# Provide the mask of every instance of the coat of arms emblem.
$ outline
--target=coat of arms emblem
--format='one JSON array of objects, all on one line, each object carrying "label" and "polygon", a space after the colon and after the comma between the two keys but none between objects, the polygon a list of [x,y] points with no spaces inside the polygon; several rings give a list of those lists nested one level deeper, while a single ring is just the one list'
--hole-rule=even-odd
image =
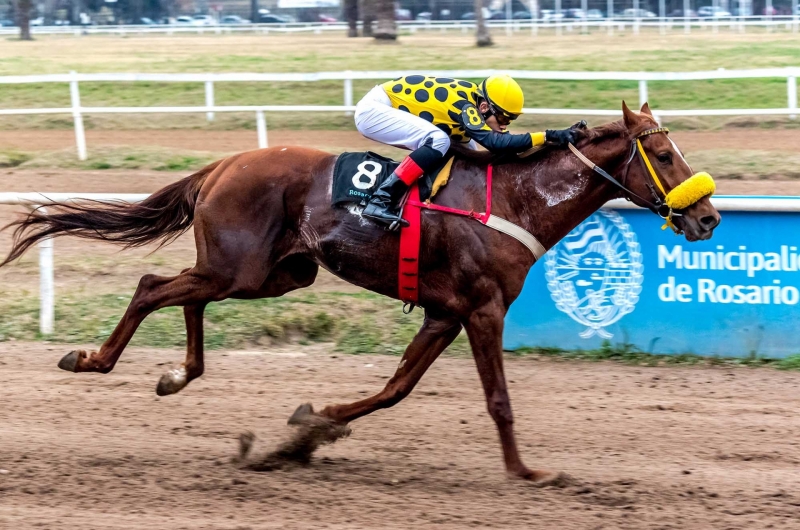
[{"label": "coat of arms emblem", "polygon": [[549,291],[558,309],[587,328],[579,335],[585,339],[595,335],[606,339],[614,336],[604,329],[620,320],[625,315],[632,312],[639,298],[643,276],[642,254],[635,234],[621,216],[614,211],[602,209],[576,228],[545,255],[545,275]]}]

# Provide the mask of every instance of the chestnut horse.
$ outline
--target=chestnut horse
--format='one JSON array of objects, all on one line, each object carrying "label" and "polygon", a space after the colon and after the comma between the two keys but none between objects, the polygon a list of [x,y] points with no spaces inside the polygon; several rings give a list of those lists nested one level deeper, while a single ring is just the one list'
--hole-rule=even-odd
[{"label": "chestnut horse", "polygon": [[[155,241],[168,242],[193,226],[197,250],[197,264],[174,277],[144,275],[123,317],[98,352],[70,351],[58,366],[72,372],[110,372],[141,322],[151,313],[167,306],[183,306],[187,331],[187,355],[183,365],[163,375],[157,387],[158,395],[174,394],[203,373],[203,313],[207,303],[228,298],[249,299],[275,297],[312,284],[320,266],[352,284],[397,299],[398,235],[361,219],[356,211],[331,207],[332,170],[337,156],[316,150],[297,147],[277,147],[232,155],[156,192],[140,204],[56,204],[16,222],[14,246],[1,266],[11,262],[40,239],[67,234],[135,246]],[[316,415],[340,426],[380,409],[395,405],[409,394],[430,366],[464,328],[472,348],[490,414],[498,428],[506,470],[512,476],[543,482],[554,478],[554,472],[528,469],[521,460],[514,435],[512,413],[503,367],[502,333],[506,312],[519,293],[535,257],[522,243],[468,218],[424,210],[419,283],[419,304],[426,310],[423,325],[406,350],[393,377],[377,395],[349,404],[327,406]],[[632,163],[630,147],[638,134],[658,127],[646,104],[638,114],[623,106],[623,120],[592,129],[582,128],[577,149],[628,187],[629,193],[596,175],[568,150],[547,150],[494,167],[492,212],[530,231],[547,250],[612,198],[626,196],[643,206],[652,189],[644,164]],[[456,160],[450,184],[439,192],[436,203],[481,212],[486,206],[486,153]],[[643,137],[641,142],[666,190],[671,190],[694,173],[665,131]],[[688,241],[709,239],[721,218],[706,195],[673,219]]]}]

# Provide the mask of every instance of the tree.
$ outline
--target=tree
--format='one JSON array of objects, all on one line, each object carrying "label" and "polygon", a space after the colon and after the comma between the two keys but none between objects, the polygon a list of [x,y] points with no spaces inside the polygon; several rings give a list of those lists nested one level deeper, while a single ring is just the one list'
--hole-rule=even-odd
[{"label": "tree", "polygon": [[483,12],[483,0],[474,0],[474,9],[476,28],[476,45],[479,47],[485,47],[493,45],[493,43],[484,19]]},{"label": "tree", "polygon": [[397,28],[395,18],[395,5],[394,0],[373,0],[375,17],[377,18],[377,25],[374,32],[374,38],[378,40],[397,40]]},{"label": "tree", "polygon": [[348,23],[348,37],[358,37],[358,20],[359,4],[358,0],[344,0],[344,11],[345,17]]},{"label": "tree", "polygon": [[30,31],[30,17],[32,5],[31,0],[18,0],[17,5],[17,19],[20,29],[20,40],[33,40]]},{"label": "tree", "polygon": [[374,0],[361,0],[361,14],[363,27],[362,34],[365,37],[373,37],[373,23],[375,20],[375,11]]},{"label": "tree", "polygon": [[251,23],[259,23],[260,19],[259,12],[259,0],[251,0],[250,2],[251,10],[250,8],[251,14]]}]

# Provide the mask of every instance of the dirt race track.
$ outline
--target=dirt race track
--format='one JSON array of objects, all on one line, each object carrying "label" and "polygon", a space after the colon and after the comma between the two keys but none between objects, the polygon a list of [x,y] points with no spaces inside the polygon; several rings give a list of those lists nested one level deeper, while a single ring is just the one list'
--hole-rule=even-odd
[{"label": "dirt race track", "polygon": [[[251,430],[258,436],[254,452],[261,456],[292,435],[285,421],[298,404],[311,400],[317,407],[356,400],[378,391],[395,369],[398,357],[335,355],[331,345],[292,346],[270,351],[212,351],[207,354],[206,375],[176,396],[155,397],[157,377],[184,358],[179,350],[128,349],[112,375],[69,374],[56,369],[56,362],[73,347],[43,343],[0,342],[0,529],[212,529],[312,528],[458,529],[462,528],[611,529],[729,529],[800,528],[800,373],[733,367],[635,367],[616,364],[509,358],[506,364],[521,450],[528,465],[561,470],[571,477],[558,487],[537,488],[505,477],[496,432],[486,408],[472,359],[444,357],[435,364],[409,399],[394,408],[354,422],[352,437],[320,450],[311,465],[258,473],[241,469],[232,462],[240,433]],[[83,285],[99,293],[132,286],[143,272],[172,273],[192,263],[194,252],[190,235],[160,251],[162,265],[139,262],[147,250],[120,254],[112,246],[66,239],[57,241],[57,292]],[[9,191],[150,192],[184,175],[153,172],[93,172],[7,169],[0,173],[0,189]],[[37,289],[36,253],[28,254],[26,265],[2,269],[0,280],[7,293]],[[799,193],[798,183],[791,181],[720,181],[721,193]],[[322,275],[315,289],[344,286],[329,275]],[[9,222],[21,208],[2,207],[0,221]],[[0,248],[8,249],[8,234],[1,235]]]},{"label": "dirt race track", "polygon": [[506,363],[522,454],[530,465],[561,470],[572,476],[565,485],[541,489],[504,477],[496,432],[486,410],[473,362],[465,358],[440,358],[406,402],[353,423],[353,436],[320,450],[311,465],[261,473],[241,470],[231,462],[240,432],[251,429],[258,437],[254,452],[260,456],[291,435],[285,420],[299,403],[312,400],[317,406],[359,399],[380,389],[399,361],[392,356],[336,356],[324,345],[272,351],[211,352],[205,376],[174,397],[156,398],[154,388],[159,375],[183,357],[180,351],[130,349],[111,375],[68,374],[55,367],[67,347],[32,343],[0,343],[0,469],[0,528],[222,528],[536,528],[725,529],[797,528],[800,517],[800,374],[769,369],[735,368],[644,368],[615,364],[512,358]]}]

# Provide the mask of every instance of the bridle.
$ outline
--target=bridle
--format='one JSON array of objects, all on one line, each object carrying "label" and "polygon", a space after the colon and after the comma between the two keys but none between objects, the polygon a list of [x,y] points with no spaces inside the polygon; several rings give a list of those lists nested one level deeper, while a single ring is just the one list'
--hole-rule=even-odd
[{"label": "bridle", "polygon": [[[658,127],[645,130],[634,137],[631,142],[631,152],[625,165],[622,183],[607,172],[595,164],[570,143],[568,147],[577,157],[595,172],[622,190],[627,194],[626,199],[636,198],[655,214],[662,218],[665,222],[661,229],[671,228],[676,234],[681,234],[682,230],[673,223],[673,218],[683,216],[685,209],[704,197],[713,193],[715,186],[711,177],[706,173],[697,173],[668,192],[663,185],[651,163],[641,143],[641,138],[654,134],[661,133],[667,134],[669,130],[665,127]],[[631,163],[638,153],[646,173],[650,178],[645,182],[652,196],[652,200],[646,199],[629,189],[626,185]]]}]

